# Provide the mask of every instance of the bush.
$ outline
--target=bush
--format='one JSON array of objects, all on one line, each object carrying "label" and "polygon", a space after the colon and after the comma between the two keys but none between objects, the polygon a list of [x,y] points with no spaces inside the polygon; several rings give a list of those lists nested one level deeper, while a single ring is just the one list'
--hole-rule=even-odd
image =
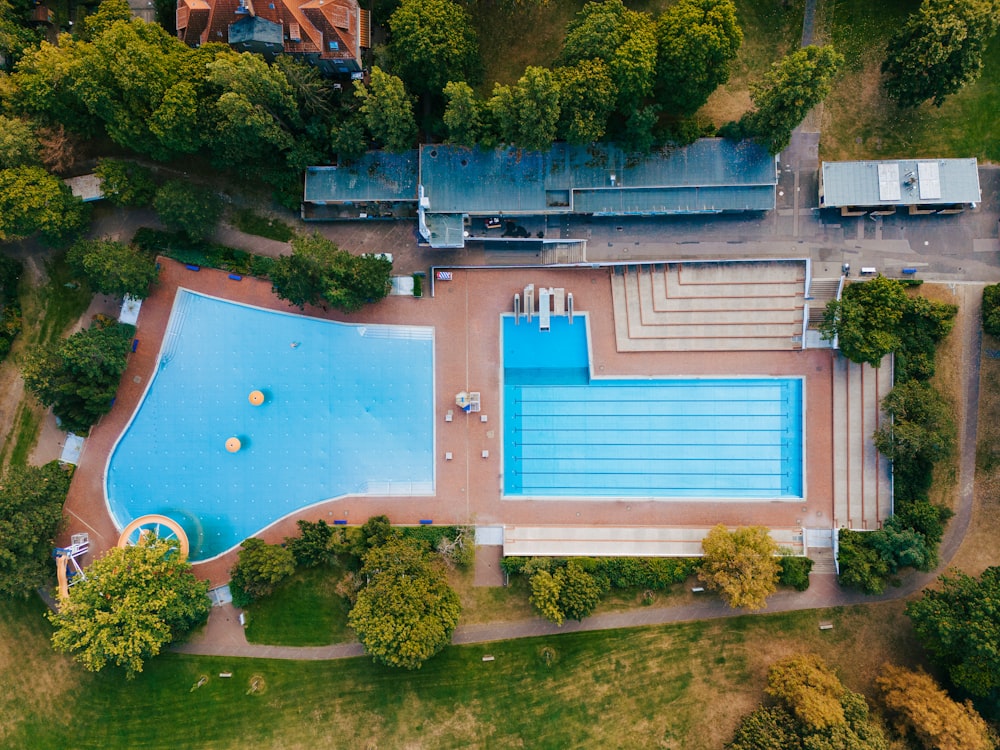
[{"label": "bush", "polygon": [[153,255],[162,255],[183,263],[224,270],[229,272],[261,278],[269,278],[274,259],[269,257],[256,255],[237,249],[200,240],[193,240],[179,232],[167,232],[144,227],[136,231],[131,244]]},{"label": "bush", "polygon": [[151,286],[157,278],[158,270],[152,255],[135,247],[106,239],[98,240],[80,240],[72,246],[66,256],[67,262],[74,271],[87,280],[91,288],[100,293],[120,297],[127,295],[139,299],[144,299],[149,295]]},{"label": "bush", "polygon": [[299,536],[286,539],[287,546],[291,551],[295,559],[296,564],[305,567],[315,567],[325,564],[330,564],[336,559],[333,545],[334,529],[322,519],[314,523],[302,519],[297,522],[300,532]]},{"label": "bush", "polygon": [[993,284],[985,287],[983,291],[982,304],[982,322],[983,330],[988,334],[995,337],[1000,337],[1000,284]]},{"label": "bush", "polygon": [[808,557],[790,556],[784,556],[780,559],[779,584],[791,587],[798,591],[806,591],[809,587],[809,577],[814,561]]},{"label": "bush", "polygon": [[0,362],[4,359],[9,352],[13,342],[22,329],[22,314],[18,292],[18,287],[23,267],[21,261],[6,256],[0,255],[0,303],[2,307],[0,314]]},{"label": "bush", "polygon": [[280,220],[262,216],[249,209],[239,209],[233,213],[233,224],[242,232],[282,242],[289,242],[295,234],[292,227]]},{"label": "bush", "polygon": [[839,581],[842,586],[859,589],[867,594],[881,594],[885,589],[889,573],[889,566],[879,553],[870,545],[868,535],[872,532],[859,532],[841,528],[839,535],[839,553],[838,557],[840,572]]}]

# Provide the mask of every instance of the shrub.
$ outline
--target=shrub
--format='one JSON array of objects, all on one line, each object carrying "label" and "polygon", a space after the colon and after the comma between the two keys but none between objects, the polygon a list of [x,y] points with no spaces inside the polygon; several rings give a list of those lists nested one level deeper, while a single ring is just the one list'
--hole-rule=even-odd
[{"label": "shrub", "polygon": [[200,240],[193,240],[179,232],[166,232],[150,228],[142,227],[133,236],[132,244],[153,255],[162,255],[183,263],[187,263],[210,268],[216,268],[234,273],[262,278],[268,278],[275,259],[269,257],[256,255],[237,249]]},{"label": "shrub", "polygon": [[983,330],[988,334],[995,337],[1000,337],[1000,284],[993,284],[985,287],[983,291],[982,304],[982,322]]},{"label": "shrub", "polygon": [[335,553],[333,547],[334,528],[321,519],[315,523],[300,519],[297,523],[300,531],[299,536],[286,539],[287,546],[291,551],[295,559],[296,564],[305,567],[316,567],[323,564],[331,564],[335,559]]},{"label": "shrub", "polygon": [[22,329],[22,314],[18,292],[18,286],[23,268],[23,264],[18,260],[6,256],[0,255],[0,303],[2,307],[0,314],[0,362],[4,359],[9,352],[13,342]]},{"label": "shrub", "polygon": [[842,586],[858,589],[868,594],[879,594],[883,592],[889,575],[889,566],[879,553],[870,545],[868,535],[872,532],[859,532],[841,528],[839,535],[839,553],[838,557],[840,572],[839,581]]},{"label": "shrub", "polygon": [[295,234],[292,227],[280,220],[262,216],[249,209],[239,209],[233,213],[233,224],[242,232],[282,242],[289,242]]},{"label": "shrub", "polygon": [[784,556],[779,559],[780,566],[779,577],[779,583],[793,588],[798,591],[806,591],[809,587],[809,574],[813,566],[813,560],[807,557],[791,556]]}]

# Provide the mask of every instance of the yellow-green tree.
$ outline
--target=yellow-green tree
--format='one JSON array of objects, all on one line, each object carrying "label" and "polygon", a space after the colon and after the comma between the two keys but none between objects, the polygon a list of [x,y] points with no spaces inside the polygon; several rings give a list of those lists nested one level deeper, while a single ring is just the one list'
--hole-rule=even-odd
[{"label": "yellow-green tree", "polygon": [[767,528],[758,526],[742,527],[731,532],[721,524],[713,528],[702,542],[704,554],[698,576],[709,589],[717,590],[730,607],[757,610],[766,608],[766,599],[776,590],[780,569],[777,545],[771,537]]},{"label": "yellow-green tree", "polygon": [[797,719],[812,729],[820,729],[844,723],[845,715],[840,700],[844,693],[844,687],[834,672],[818,655],[805,654],[785,659],[771,666],[768,676],[768,694],[782,701]]},{"label": "yellow-green tree", "polygon": [[995,746],[986,723],[969,702],[959,703],[951,699],[932,677],[922,671],[914,671],[895,665],[885,664],[875,682],[881,691],[884,704],[897,719],[897,727],[902,734],[912,733],[927,750],[992,750]]},{"label": "yellow-green tree", "polygon": [[63,602],[57,612],[49,613],[48,618],[55,628],[52,639],[55,650],[70,654],[88,670],[99,671],[109,666],[123,667],[129,680],[142,671],[146,661],[160,653],[163,647],[179,639],[207,619],[211,604],[207,594],[208,582],[199,580],[192,573],[190,564],[180,556],[175,540],[164,540],[149,536],[134,546],[112,549],[85,569],[86,578],[71,588],[68,600]]}]

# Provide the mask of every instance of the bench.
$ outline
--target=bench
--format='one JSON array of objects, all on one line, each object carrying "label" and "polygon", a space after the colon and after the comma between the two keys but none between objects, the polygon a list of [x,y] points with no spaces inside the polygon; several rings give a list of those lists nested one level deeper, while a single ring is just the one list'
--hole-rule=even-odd
[{"label": "bench", "polygon": [[196,265],[192,264],[186,264],[185,266],[187,270],[194,271],[200,271],[200,267]]},{"label": "bench", "polygon": [[833,623],[826,622],[818,624],[821,631],[832,630],[834,627]]},{"label": "bench", "polygon": [[691,588],[691,593],[703,593],[705,589],[703,588],[705,587],[695,587]]},{"label": "bench", "polygon": [[335,519],[333,523],[335,524],[333,525],[346,525],[348,520],[344,519]]},{"label": "bench", "polygon": [[431,519],[421,519],[419,522],[420,525],[429,525],[433,524],[433,520]]},{"label": "bench", "polygon": [[876,275],[878,273],[878,269],[875,267],[861,267],[860,274],[864,276],[872,275]]},{"label": "bench", "polygon": [[917,273],[917,268],[903,268],[901,272],[905,275],[913,275]]}]

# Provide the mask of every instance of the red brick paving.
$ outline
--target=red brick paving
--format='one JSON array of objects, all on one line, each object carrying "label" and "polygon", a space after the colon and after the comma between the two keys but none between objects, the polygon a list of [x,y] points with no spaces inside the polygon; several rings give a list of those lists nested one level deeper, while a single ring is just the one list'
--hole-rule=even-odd
[{"label": "red brick paving", "polygon": [[[436,497],[349,497],[324,503],[275,523],[260,535],[272,543],[295,533],[297,518],[360,521],[384,512],[396,523],[406,524],[430,517],[437,523],[544,525],[697,525],[757,523],[773,527],[805,525],[830,528],[832,521],[832,351],[823,349],[802,352],[622,353],[616,352],[609,272],[603,269],[529,269],[454,270],[454,281],[436,283],[435,298],[392,297],[351,316],[308,307],[304,314],[344,321],[435,326],[435,415]],[[500,314],[512,310],[512,296],[527,284],[565,288],[574,295],[575,310],[589,313],[594,371],[601,376],[803,376],[806,383],[806,500],[802,502],[750,502],[512,500],[502,500],[500,393]],[[138,324],[139,349],[130,359],[113,410],[91,431],[65,505],[71,520],[66,533],[89,530],[95,554],[116,543],[118,533],[109,517],[104,498],[104,472],[110,451],[135,410],[153,370],[176,290],[180,287],[270,309],[300,312],[272,294],[269,283],[252,278],[232,282],[226,272],[204,269],[196,273],[171,260],[161,259],[161,280],[143,305]],[[236,555],[232,552],[196,566],[196,571],[216,584],[225,582]],[[487,423],[454,407],[454,395],[460,390],[480,390]],[[454,423],[444,422],[447,409],[455,410]],[[454,453],[453,461],[444,461],[445,452]]]}]

